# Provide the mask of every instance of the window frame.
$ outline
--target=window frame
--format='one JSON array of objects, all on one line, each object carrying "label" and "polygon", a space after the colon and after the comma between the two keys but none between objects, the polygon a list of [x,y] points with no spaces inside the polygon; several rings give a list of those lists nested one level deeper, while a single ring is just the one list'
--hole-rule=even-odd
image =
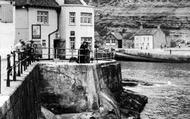
[{"label": "window frame", "polygon": [[93,19],[92,15],[94,14],[87,12],[81,12],[80,15],[80,23],[83,25],[92,25],[92,19],[93,21],[92,17]]},{"label": "window frame", "polygon": [[37,13],[37,23],[45,25],[48,25],[49,23],[49,11],[38,10]]},{"label": "window frame", "polygon": [[[75,25],[76,23],[76,12],[69,12],[69,25]],[[72,16],[72,14],[73,14],[73,15]]]}]

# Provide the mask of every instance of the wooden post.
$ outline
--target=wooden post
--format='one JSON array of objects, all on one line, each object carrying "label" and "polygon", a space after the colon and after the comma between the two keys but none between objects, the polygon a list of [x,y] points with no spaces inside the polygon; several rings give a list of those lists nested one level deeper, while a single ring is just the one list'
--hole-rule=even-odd
[{"label": "wooden post", "polygon": [[10,55],[8,53],[7,58],[7,77],[6,86],[9,87],[10,87],[10,77],[9,77],[11,69],[10,62]]},{"label": "wooden post", "polygon": [[15,57],[15,51],[13,51],[13,81],[16,81],[16,70]]}]

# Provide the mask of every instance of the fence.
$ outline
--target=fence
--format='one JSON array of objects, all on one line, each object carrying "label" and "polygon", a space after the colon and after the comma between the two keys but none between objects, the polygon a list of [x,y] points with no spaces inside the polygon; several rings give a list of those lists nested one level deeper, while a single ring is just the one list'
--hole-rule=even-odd
[{"label": "fence", "polygon": [[[90,57],[90,53],[93,53],[89,51],[85,53],[83,50],[75,49],[52,49],[55,51],[51,54],[45,54],[41,52],[37,52],[37,50],[36,50],[33,52],[26,52],[14,51],[7,55],[7,74],[6,86],[9,87],[10,87],[10,77],[12,74],[12,81],[16,81],[17,76],[20,76],[27,68],[31,63],[37,61],[42,60],[46,60],[42,56],[44,55],[53,56],[53,58],[66,59],[67,57],[71,57],[68,59],[81,63],[88,63],[91,61],[97,61],[98,63],[98,60],[108,60],[113,59],[113,54],[112,52],[102,51],[95,50],[95,56],[94,53],[92,57]],[[71,51],[70,54],[66,53],[67,50]],[[0,83],[0,94],[1,92],[1,81]],[[1,60],[0,61],[0,68],[1,66]],[[0,75],[1,73],[1,67],[0,69]],[[1,74],[0,76],[0,82],[1,80]],[[50,58],[47,59],[50,60]],[[44,49],[39,49],[42,50]],[[81,61],[83,60],[84,62]],[[1,59],[1,56],[0,58]]]}]

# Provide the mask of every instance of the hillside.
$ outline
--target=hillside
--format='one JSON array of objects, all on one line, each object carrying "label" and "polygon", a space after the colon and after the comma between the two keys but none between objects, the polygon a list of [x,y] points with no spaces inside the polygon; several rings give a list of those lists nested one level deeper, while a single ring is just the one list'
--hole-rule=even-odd
[{"label": "hillside", "polygon": [[170,35],[174,34],[176,37],[176,33],[178,35],[176,39],[180,39],[181,38],[186,39],[190,39],[190,33],[189,35],[190,25],[190,1],[188,0],[165,0],[165,2],[156,2],[156,0],[154,2],[150,2],[154,0],[92,0],[90,4],[94,6],[95,6],[96,10],[96,21],[95,25],[96,31],[98,31],[101,36],[105,36],[106,33],[111,30],[115,30],[120,32],[124,32],[129,31],[135,32],[140,26],[141,25],[145,28],[157,28],[157,26],[159,26],[169,34],[166,35]]}]

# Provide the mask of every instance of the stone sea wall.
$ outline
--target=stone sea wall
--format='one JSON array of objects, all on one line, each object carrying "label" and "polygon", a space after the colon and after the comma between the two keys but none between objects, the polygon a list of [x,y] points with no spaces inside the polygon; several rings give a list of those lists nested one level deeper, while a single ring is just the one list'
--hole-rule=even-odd
[{"label": "stone sea wall", "polygon": [[[40,106],[38,101],[39,97],[38,89],[38,81],[39,77],[38,66],[35,65],[29,73],[22,77],[18,78],[18,81],[16,82],[21,82],[21,83],[14,91],[10,96],[8,95],[7,94],[8,98],[0,108],[0,119],[38,119],[38,117],[40,113]],[[4,94],[0,94],[0,98],[4,96],[6,95]]]},{"label": "stone sea wall", "polygon": [[111,109],[116,109],[118,114],[117,107],[109,106],[109,110],[104,104],[106,101],[105,96],[112,101],[110,105],[117,105],[115,100],[117,96],[118,97],[122,90],[121,79],[121,73],[120,64],[116,62],[104,62],[106,63],[88,64],[82,64],[84,65],[73,63],[43,63],[39,64],[41,77],[40,78],[40,94],[42,106],[46,108],[55,114],[77,113],[86,112],[93,112],[99,110],[101,105],[104,109],[108,111],[112,111]]},{"label": "stone sea wall", "polygon": [[[0,106],[0,119],[54,119],[58,119],[62,118],[66,119],[91,118],[89,117],[96,118],[107,119],[109,118],[120,119],[123,113],[127,117],[133,117],[138,119],[142,110],[147,102],[147,97],[136,94],[129,92],[122,92],[124,91],[122,87],[121,67],[119,63],[115,61],[102,61],[97,63],[81,64],[75,63],[47,61],[43,61],[35,64],[31,67],[29,69],[24,75],[17,79],[21,82],[10,95],[3,105],[4,106]],[[0,99],[2,95],[1,93]]]}]

